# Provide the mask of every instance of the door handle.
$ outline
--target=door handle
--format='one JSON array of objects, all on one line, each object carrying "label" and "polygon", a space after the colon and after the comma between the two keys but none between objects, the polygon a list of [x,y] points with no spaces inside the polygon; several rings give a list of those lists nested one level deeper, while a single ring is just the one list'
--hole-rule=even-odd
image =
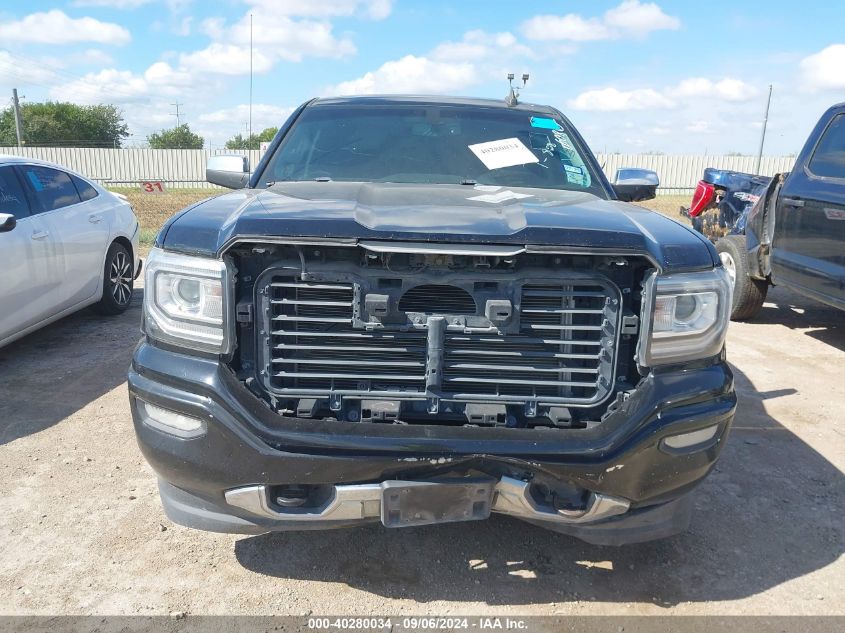
[{"label": "door handle", "polygon": [[34,231],[31,236],[31,239],[36,240],[44,239],[45,238],[49,236],[49,232],[45,231]]},{"label": "door handle", "polygon": [[799,207],[804,207],[805,203],[804,200],[797,198],[791,198],[785,197],[783,199],[783,203],[788,206],[796,207],[801,208]]},{"label": "door handle", "polygon": [[89,223],[90,222],[95,224],[98,223],[102,220],[102,216],[97,214],[92,214],[88,216]]}]

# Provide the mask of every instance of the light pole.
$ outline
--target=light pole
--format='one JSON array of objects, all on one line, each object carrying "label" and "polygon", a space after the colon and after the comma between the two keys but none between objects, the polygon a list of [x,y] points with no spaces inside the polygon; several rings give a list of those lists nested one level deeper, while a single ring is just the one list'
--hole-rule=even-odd
[{"label": "light pole", "polygon": [[772,93],[772,86],[770,83],[763,122],[759,147],[754,173],[759,175],[765,138],[770,105]]}]

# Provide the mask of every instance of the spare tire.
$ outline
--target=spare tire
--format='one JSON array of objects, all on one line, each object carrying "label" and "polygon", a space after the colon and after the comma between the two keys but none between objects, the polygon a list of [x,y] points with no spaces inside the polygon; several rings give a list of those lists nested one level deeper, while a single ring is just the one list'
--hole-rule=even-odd
[{"label": "spare tire", "polygon": [[716,247],[723,265],[730,276],[733,286],[733,296],[731,316],[732,320],[740,321],[750,319],[758,314],[766,298],[768,287],[767,281],[751,278],[748,273],[749,267],[745,236],[731,234],[723,237],[717,241]]}]

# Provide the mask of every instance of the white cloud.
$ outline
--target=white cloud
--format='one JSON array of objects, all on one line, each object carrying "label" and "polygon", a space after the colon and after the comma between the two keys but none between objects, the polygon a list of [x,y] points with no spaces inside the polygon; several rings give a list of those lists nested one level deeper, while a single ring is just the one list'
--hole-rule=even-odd
[{"label": "white cloud", "polygon": [[213,40],[205,49],[181,55],[184,64],[210,72],[233,75],[249,73],[249,43],[253,42],[253,66],[255,72],[267,72],[279,60],[299,62],[308,57],[342,58],[357,53],[355,45],[350,39],[334,37],[332,22],[322,20],[294,19],[284,14],[284,10],[274,11],[257,6],[254,10],[251,30],[249,13],[230,26],[220,17],[208,18],[200,23],[199,30]]},{"label": "white cloud", "polygon": [[801,60],[800,65],[804,86],[812,90],[818,90],[841,89],[845,88],[845,48],[845,44],[833,44],[812,55],[808,56]]},{"label": "white cloud", "polygon": [[557,40],[584,41],[605,40],[611,38],[611,31],[597,18],[586,19],[576,14],[568,14],[563,16],[549,15],[539,15],[529,19],[522,24],[521,29],[525,36],[533,40]]},{"label": "white cloud", "polygon": [[68,58],[71,64],[74,65],[108,66],[113,64],[113,59],[110,55],[99,49],[88,49],[80,53],[72,55]]},{"label": "white cloud", "polygon": [[174,34],[185,37],[190,35],[191,33],[193,21],[193,16],[183,16],[179,21],[177,25],[176,24],[172,30]]},{"label": "white cloud", "polygon": [[735,102],[746,101],[756,96],[758,92],[755,87],[741,80],[733,78],[726,78],[715,82],[705,78],[697,77],[683,80],[675,87],[667,90],[673,96],[681,98],[695,97],[702,98],[711,97]]},{"label": "white cloud", "polygon": [[340,83],[330,90],[330,94],[348,95],[386,93],[447,93],[477,83],[479,79],[473,65],[469,63],[442,62],[412,55],[408,55],[400,59],[387,62],[377,69],[353,80]]},{"label": "white cloud", "polygon": [[491,58],[500,56],[504,53],[510,56],[533,56],[532,51],[527,47],[518,43],[517,39],[511,32],[489,33],[482,30],[473,30],[465,33],[460,42],[444,42],[440,44],[429,54],[430,58],[440,61],[454,61],[461,62],[490,60]]},{"label": "white cloud", "polygon": [[392,11],[393,0],[313,0],[309,2],[301,0],[245,0],[252,6],[277,15],[296,17],[327,17],[361,15],[374,20],[381,20],[389,16]]},{"label": "white cloud", "polygon": [[94,42],[119,45],[127,43],[132,39],[128,30],[116,24],[103,22],[90,17],[71,18],[61,11],[55,9],[49,11],[30,14],[19,20],[0,24],[0,42],[28,42],[42,44],[64,44],[80,42]]},{"label": "white cloud", "polygon": [[34,84],[47,84],[54,80],[54,73],[43,64],[26,64],[26,59],[13,55],[7,51],[0,50],[0,94],[8,95],[12,87],[23,89]]},{"label": "white cloud", "polygon": [[74,0],[71,4],[75,7],[93,7],[119,9],[134,9],[150,3],[154,0]]},{"label": "white cloud", "polygon": [[703,119],[699,119],[690,122],[685,128],[688,132],[696,134],[701,134],[706,133],[711,131],[711,123],[708,121]]},{"label": "white cloud", "polygon": [[589,90],[580,94],[569,102],[570,107],[577,110],[608,111],[642,110],[649,109],[663,109],[675,107],[675,102],[656,90],[649,88],[636,89],[628,91],[623,91],[613,87],[609,87],[601,89]]},{"label": "white cloud", "polygon": [[[284,107],[268,104],[253,104],[252,108],[253,128],[254,132],[259,131],[267,127],[280,127],[294,110],[294,107]],[[230,123],[234,121],[248,121],[249,115],[249,104],[242,104],[234,107],[217,110],[200,115],[197,120],[201,123]]]},{"label": "white cloud", "polygon": [[623,111],[653,109],[669,109],[678,106],[681,102],[687,103],[699,102],[705,99],[714,99],[725,102],[746,102],[758,94],[757,88],[741,80],[733,78],[724,78],[717,81],[700,77],[683,79],[676,85],[660,89],[648,88],[641,88],[630,90],[621,90],[612,86],[583,92],[569,102],[570,107],[579,110],[604,111]]},{"label": "white cloud", "polygon": [[609,27],[618,29],[631,34],[635,37],[643,37],[652,31],[661,30],[676,30],[680,28],[680,19],[668,15],[655,3],[642,3],[637,0],[626,0],[617,7],[605,12],[604,23]]},{"label": "white cloud", "polygon": [[[180,56],[180,66],[191,72],[208,73],[227,75],[241,75],[249,73],[250,51],[248,47],[217,43],[213,43],[204,49]],[[255,50],[252,57],[253,69],[255,73],[263,73],[272,68],[273,62],[259,50]]]},{"label": "white cloud", "polygon": [[382,20],[388,17],[392,11],[393,5],[393,0],[371,0],[368,4],[367,12],[370,18],[374,20]]},{"label": "white cloud", "polygon": [[54,86],[49,92],[51,98],[62,101],[70,101],[82,104],[93,104],[107,102],[123,103],[141,100],[148,98],[149,84],[144,78],[129,71],[122,71],[115,69],[105,69],[94,73],[89,73],[77,80]]},{"label": "white cloud", "polygon": [[463,90],[491,79],[503,80],[508,70],[522,70],[515,65],[522,59],[533,59],[535,55],[532,50],[520,43],[511,32],[490,33],[482,30],[467,31],[458,42],[443,42],[425,55],[407,55],[399,59],[388,61],[375,70],[355,79],[338,84],[325,90],[324,94],[431,93],[447,94]]},{"label": "white cloud", "polygon": [[579,42],[627,38],[643,38],[653,31],[662,30],[676,30],[681,27],[678,18],[667,15],[656,3],[643,3],[638,0],[625,0],[618,6],[609,10],[601,17],[587,17],[574,13],[563,15],[537,15],[523,22],[521,29],[524,35],[532,40],[551,41],[565,40]]},{"label": "white cloud", "polygon": [[[353,42],[346,38],[339,39],[334,36],[332,24],[326,21],[294,20],[283,15],[269,13],[254,16],[252,32],[252,38],[255,48],[263,53],[269,58],[275,58],[298,62],[305,57],[345,57],[356,53],[356,48]],[[249,15],[246,15],[225,32],[221,39],[245,46],[250,43],[250,28]]]}]

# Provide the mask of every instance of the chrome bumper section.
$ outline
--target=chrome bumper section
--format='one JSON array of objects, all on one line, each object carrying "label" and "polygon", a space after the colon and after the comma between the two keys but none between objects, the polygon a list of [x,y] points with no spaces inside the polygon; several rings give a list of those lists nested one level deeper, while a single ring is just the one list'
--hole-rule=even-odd
[{"label": "chrome bumper section", "polygon": [[[382,500],[386,482],[380,483],[349,485],[336,485],[329,500],[319,508],[284,508],[270,503],[268,485],[256,485],[236,488],[225,492],[226,503],[246,511],[263,519],[288,523],[329,522],[353,522],[357,520],[380,518],[382,514]],[[584,524],[598,521],[622,514],[628,511],[630,504],[626,499],[591,492],[583,509],[559,509],[537,503],[530,492],[530,483],[508,477],[503,477],[495,485],[491,511],[522,519],[563,524]]]}]

